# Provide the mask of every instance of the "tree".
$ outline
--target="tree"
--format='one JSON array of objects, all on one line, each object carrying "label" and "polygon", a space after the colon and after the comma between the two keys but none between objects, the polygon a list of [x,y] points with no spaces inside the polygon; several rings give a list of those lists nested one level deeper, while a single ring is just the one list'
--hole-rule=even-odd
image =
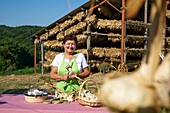
[{"label": "tree", "polygon": [[0,71],[7,71],[21,69],[28,67],[34,66],[33,65],[33,51],[34,47],[33,39],[29,38],[31,35],[41,29],[43,28],[39,26],[26,26],[14,27],[10,27],[2,25],[0,27],[0,40],[1,38],[0,45]]}]

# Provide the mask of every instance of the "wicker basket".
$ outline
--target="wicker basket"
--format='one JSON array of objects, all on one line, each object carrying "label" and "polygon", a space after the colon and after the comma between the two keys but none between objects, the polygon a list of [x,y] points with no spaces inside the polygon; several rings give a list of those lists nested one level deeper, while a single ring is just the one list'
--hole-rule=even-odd
[{"label": "wicker basket", "polygon": [[83,93],[84,87],[85,86],[88,91],[88,86],[87,82],[93,82],[96,86],[98,93],[98,97],[100,94],[100,90],[98,85],[95,81],[88,79],[90,80],[85,80],[81,85],[79,90],[78,95],[76,98],[77,102],[82,105],[85,106],[98,107],[102,106],[102,104],[100,100],[99,99],[97,100],[89,100],[81,97],[81,93]]},{"label": "wicker basket", "polygon": [[32,96],[28,95],[25,95],[25,100],[28,102],[41,103],[45,101],[48,97],[48,95],[42,95],[36,96],[30,95]]}]

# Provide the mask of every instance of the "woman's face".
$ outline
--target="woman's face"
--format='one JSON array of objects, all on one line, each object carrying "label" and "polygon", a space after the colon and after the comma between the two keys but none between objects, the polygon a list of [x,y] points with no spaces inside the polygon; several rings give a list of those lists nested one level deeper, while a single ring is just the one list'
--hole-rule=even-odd
[{"label": "woman's face", "polygon": [[75,51],[76,47],[76,44],[74,40],[67,40],[64,45],[65,52],[69,54],[71,54]]}]

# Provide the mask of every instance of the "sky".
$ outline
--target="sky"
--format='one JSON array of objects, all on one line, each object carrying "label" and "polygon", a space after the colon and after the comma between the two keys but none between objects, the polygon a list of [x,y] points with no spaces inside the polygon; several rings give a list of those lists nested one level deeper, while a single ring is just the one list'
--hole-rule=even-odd
[{"label": "sky", "polygon": [[12,27],[27,25],[46,26],[47,26],[66,15],[67,14],[85,3],[89,1],[90,0],[0,0],[0,25],[4,25]]}]

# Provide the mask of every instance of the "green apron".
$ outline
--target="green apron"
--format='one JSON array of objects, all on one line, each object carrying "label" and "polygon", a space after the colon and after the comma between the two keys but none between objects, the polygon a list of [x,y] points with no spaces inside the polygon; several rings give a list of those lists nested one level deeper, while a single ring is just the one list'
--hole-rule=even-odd
[{"label": "green apron", "polygon": [[[73,91],[75,91],[79,89],[80,88],[80,84],[79,84],[77,79],[76,78],[74,79],[69,79],[65,81],[60,81],[56,83],[56,87],[62,91],[64,92],[71,93]],[[72,62],[65,62],[65,54],[64,52],[64,57],[59,68],[59,72],[58,73],[62,76],[69,73],[67,69],[66,68],[67,65],[70,65],[71,70],[69,70],[78,74],[80,72],[77,65],[76,60],[76,55],[74,55],[74,61]]]}]

